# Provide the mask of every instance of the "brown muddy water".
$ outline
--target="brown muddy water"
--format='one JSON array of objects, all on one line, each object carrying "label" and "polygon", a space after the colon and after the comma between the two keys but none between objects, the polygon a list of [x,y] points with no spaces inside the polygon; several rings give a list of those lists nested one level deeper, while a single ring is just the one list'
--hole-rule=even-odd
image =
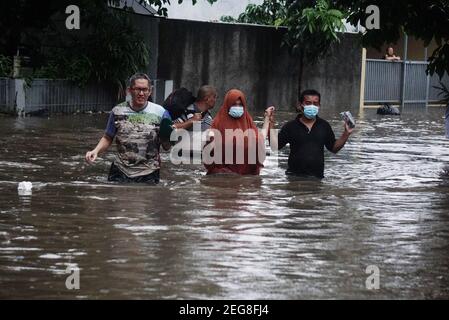
[{"label": "brown muddy water", "polygon": [[[0,118],[0,298],[172,299],[406,299],[449,298],[449,182],[446,171],[449,161],[449,141],[444,136],[443,109],[431,109],[427,112],[408,113],[398,117],[381,117],[369,112],[357,118],[358,126],[349,143],[337,156],[326,153],[325,180],[290,178],[285,176],[288,148],[280,154],[278,166],[273,154],[268,157],[260,177],[206,176],[202,165],[171,165],[168,154],[162,154],[161,183],[156,186],[115,184],[107,182],[106,178],[113,153],[109,152],[96,165],[85,165],[84,153],[96,144],[106,124],[107,115],[54,116],[50,118]],[[380,273],[379,290],[367,290],[367,266],[378,266]],[[79,268],[80,290],[67,290],[67,266]],[[338,136],[343,129],[336,111],[323,115],[329,120]],[[20,181],[31,181],[34,187],[31,195],[18,195],[17,187]],[[278,119],[281,124],[295,115],[291,113],[279,113]]]}]

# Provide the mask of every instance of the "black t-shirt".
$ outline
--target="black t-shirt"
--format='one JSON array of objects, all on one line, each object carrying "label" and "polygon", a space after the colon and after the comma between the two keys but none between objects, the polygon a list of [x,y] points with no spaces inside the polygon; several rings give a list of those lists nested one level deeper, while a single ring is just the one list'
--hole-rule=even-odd
[{"label": "black t-shirt", "polygon": [[296,119],[289,122],[284,125],[279,133],[278,140],[279,149],[283,148],[288,142],[290,145],[290,152],[288,162],[288,168],[287,173],[302,175],[311,175],[320,178],[324,178],[324,145],[331,152],[336,140],[335,135],[329,123],[321,118],[317,117],[311,131],[299,120],[299,115]]}]

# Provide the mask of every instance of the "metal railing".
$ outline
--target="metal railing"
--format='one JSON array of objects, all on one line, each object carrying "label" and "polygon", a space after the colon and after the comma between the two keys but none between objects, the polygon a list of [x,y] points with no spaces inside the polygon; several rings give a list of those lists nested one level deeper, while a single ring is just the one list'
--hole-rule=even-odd
[{"label": "metal railing", "polygon": [[[111,110],[119,101],[116,89],[111,86],[100,84],[90,84],[84,87],[80,87],[68,80],[60,79],[35,79],[27,86],[22,79],[0,78],[0,112],[4,112],[20,114],[32,114],[37,112],[44,111],[51,113],[69,113],[90,111],[94,112]],[[156,103],[161,104],[172,90],[173,85],[173,81],[159,80],[154,80],[153,97]]]},{"label": "metal railing", "polygon": [[117,94],[112,87],[96,84],[91,84],[84,87],[80,87],[67,80],[35,79],[29,87],[25,87],[26,112],[31,112],[39,110],[46,109],[50,112],[67,113],[90,111],[102,111],[111,110],[116,103],[116,98]]},{"label": "metal railing", "polygon": [[[434,86],[439,85],[440,81],[438,75],[428,76],[425,71],[429,63],[421,61],[392,61],[373,59],[366,59],[366,70],[365,83],[364,102],[367,104],[377,104],[388,103],[399,104],[403,107],[426,107],[430,103],[437,103],[442,97],[438,97],[439,91]],[[449,86],[449,78],[446,74],[441,81]]]}]

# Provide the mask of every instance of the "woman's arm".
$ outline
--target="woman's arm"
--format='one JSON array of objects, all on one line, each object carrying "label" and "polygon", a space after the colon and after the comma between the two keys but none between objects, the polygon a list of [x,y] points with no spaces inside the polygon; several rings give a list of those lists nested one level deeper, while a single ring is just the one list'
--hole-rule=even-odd
[{"label": "woman's arm", "polygon": [[262,134],[265,140],[266,138],[270,139],[270,130],[273,128],[274,124],[274,112],[275,108],[273,105],[265,110],[263,127],[262,128]]}]

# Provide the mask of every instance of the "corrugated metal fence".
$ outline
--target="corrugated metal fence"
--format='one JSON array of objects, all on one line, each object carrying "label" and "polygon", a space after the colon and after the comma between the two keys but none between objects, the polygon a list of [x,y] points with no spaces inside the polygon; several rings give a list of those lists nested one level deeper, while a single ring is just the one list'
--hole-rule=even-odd
[{"label": "corrugated metal fence", "polygon": [[14,90],[12,80],[8,78],[0,78],[0,111],[2,110],[5,112],[13,112],[14,110]]},{"label": "corrugated metal fence", "polygon": [[[116,89],[112,86],[100,84],[90,84],[84,87],[79,87],[70,81],[62,79],[55,80],[51,79],[35,79],[27,86],[22,79],[0,78],[0,112],[33,114],[44,110],[50,113],[69,113],[91,111],[95,112],[100,111],[110,111],[118,102]],[[166,97],[173,89],[173,81],[156,79],[153,84],[153,97],[156,103],[162,104]]]},{"label": "corrugated metal fence", "polygon": [[[440,84],[440,79],[436,74],[431,77],[426,75],[425,71],[428,63],[419,61],[405,61],[397,62],[373,59],[366,59],[365,95],[364,98],[365,103],[370,104],[393,103],[400,104],[404,107],[425,107],[430,103],[436,103],[442,98],[438,96],[439,91],[432,86]],[[449,84],[449,78],[446,74],[442,81],[447,85]]]},{"label": "corrugated metal fence", "polygon": [[365,103],[382,102],[396,102],[400,101],[401,95],[402,67],[401,63],[386,62],[383,60],[368,60],[367,58],[366,63],[365,97]]},{"label": "corrugated metal fence", "polygon": [[112,87],[98,84],[91,84],[84,87],[79,87],[67,80],[35,79],[30,86],[25,88],[26,111],[31,112],[39,110],[46,109],[51,113],[55,112],[62,113],[68,113],[88,111],[102,111],[111,110],[116,103],[117,92]]},{"label": "corrugated metal fence", "polygon": [[27,86],[22,79],[0,78],[0,112],[27,113],[38,112],[42,110],[46,110],[50,113],[68,113],[90,111],[109,111],[117,102],[117,91],[111,86],[100,84],[90,84],[84,87],[80,87],[68,80],[35,79]]}]

